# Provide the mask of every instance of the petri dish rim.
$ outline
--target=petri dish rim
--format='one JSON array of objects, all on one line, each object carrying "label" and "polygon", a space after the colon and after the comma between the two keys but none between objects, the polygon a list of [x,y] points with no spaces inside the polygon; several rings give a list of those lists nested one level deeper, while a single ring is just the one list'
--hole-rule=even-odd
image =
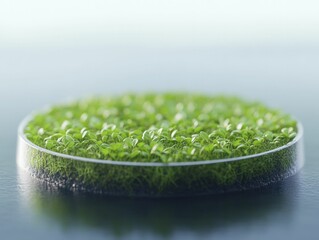
[{"label": "petri dish rim", "polygon": [[46,149],[35,144],[28,139],[24,133],[24,130],[26,126],[36,113],[36,112],[26,116],[19,125],[18,130],[18,137],[27,144],[31,147],[38,151],[58,157],[77,161],[88,162],[92,163],[114,165],[129,166],[152,167],[177,167],[188,166],[205,165],[222,163],[227,162],[231,162],[243,160],[248,159],[252,159],[260,157],[280,151],[288,148],[299,142],[303,137],[303,127],[300,121],[297,120],[297,134],[293,140],[286,144],[277,148],[267,151],[255,154],[237,157],[221,159],[203,160],[199,161],[183,162],[157,163],[147,162],[137,162],[125,161],[109,160],[89,158],[71,155],[61,153]]}]

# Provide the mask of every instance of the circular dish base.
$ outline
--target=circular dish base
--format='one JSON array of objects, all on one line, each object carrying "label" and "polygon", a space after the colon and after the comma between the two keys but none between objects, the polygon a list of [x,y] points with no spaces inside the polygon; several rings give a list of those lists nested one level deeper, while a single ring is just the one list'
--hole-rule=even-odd
[{"label": "circular dish base", "polygon": [[36,178],[49,184],[55,188],[61,188],[72,191],[80,191],[117,196],[148,197],[172,197],[206,195],[243,190],[261,187],[284,179],[295,174],[304,164],[302,139],[303,131],[301,124],[298,124],[298,133],[294,140],[284,146],[263,153],[234,158],[202,161],[167,163],[158,163],[130,162],[94,159],[85,158],[53,152],[35,145],[26,138],[23,132],[27,119],[19,126],[18,141],[17,164]]}]

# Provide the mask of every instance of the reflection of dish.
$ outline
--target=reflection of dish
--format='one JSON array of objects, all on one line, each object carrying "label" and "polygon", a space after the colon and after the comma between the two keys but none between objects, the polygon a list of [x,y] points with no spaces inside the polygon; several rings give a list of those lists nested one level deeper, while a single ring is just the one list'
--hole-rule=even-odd
[{"label": "reflection of dish", "polygon": [[[58,153],[37,146],[28,140],[23,133],[26,122],[25,120],[19,127],[18,150],[18,164],[28,170],[32,175],[57,187],[61,187],[73,191],[81,191],[103,193],[110,195],[161,197],[201,195],[241,190],[259,187],[281,180],[294,174],[303,166],[303,160],[302,137],[303,133],[302,126],[298,124],[298,133],[294,140],[283,146],[267,152],[241,157],[225,159],[187,162],[163,163],[113,161],[85,158]],[[86,171],[90,172],[89,176],[96,176],[93,178],[86,178]]]},{"label": "reflection of dish", "polygon": [[226,194],[196,198],[144,199],[137,199],[86,194],[80,195],[54,189],[51,184],[31,178],[28,173],[21,169],[19,185],[23,200],[32,211],[39,213],[43,217],[60,224],[65,230],[83,229],[92,229],[104,232],[110,239],[125,238],[131,234],[142,236],[149,235],[155,239],[162,238],[168,239],[177,234],[186,230],[195,235],[194,239],[211,239],[207,237],[202,237],[212,235],[219,230],[229,229],[242,224],[246,226],[250,224],[259,225],[265,224],[265,219],[271,219],[274,215],[292,211],[291,199],[296,196],[298,175],[271,186],[260,189],[252,190],[239,193]]}]

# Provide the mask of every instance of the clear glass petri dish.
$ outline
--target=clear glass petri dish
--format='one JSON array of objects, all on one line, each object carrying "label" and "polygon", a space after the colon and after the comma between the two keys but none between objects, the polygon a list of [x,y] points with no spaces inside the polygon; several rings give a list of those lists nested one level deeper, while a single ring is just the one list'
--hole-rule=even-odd
[{"label": "clear glass petri dish", "polygon": [[48,184],[52,187],[77,192],[86,192],[118,196],[145,197],[176,197],[217,194],[221,193],[246,190],[265,186],[280,181],[293,175],[301,169],[304,163],[303,146],[303,129],[302,124],[298,123],[296,137],[288,144],[272,150],[256,154],[233,158],[185,162],[159,163],[106,160],[87,158],[54,152],[36,145],[27,139],[24,133],[25,126],[33,116],[28,116],[21,123],[18,129],[17,164],[35,178]]}]

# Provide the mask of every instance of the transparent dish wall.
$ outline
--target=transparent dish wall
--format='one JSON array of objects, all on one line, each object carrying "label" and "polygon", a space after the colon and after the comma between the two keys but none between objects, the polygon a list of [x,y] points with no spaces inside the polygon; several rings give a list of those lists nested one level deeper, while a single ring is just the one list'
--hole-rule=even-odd
[{"label": "transparent dish wall", "polygon": [[294,140],[282,147],[259,154],[227,159],[202,161],[170,163],[166,164],[160,163],[146,163],[91,159],[56,153],[37,146],[30,142],[23,133],[25,123],[21,123],[19,130],[18,137],[17,161],[19,166],[23,168],[36,178],[49,184],[54,187],[75,191],[91,192],[118,196],[153,197],[166,197],[185,196],[204,195],[243,190],[264,186],[281,180],[295,174],[304,164],[302,139],[303,131],[301,124],[298,124],[298,133]]}]

